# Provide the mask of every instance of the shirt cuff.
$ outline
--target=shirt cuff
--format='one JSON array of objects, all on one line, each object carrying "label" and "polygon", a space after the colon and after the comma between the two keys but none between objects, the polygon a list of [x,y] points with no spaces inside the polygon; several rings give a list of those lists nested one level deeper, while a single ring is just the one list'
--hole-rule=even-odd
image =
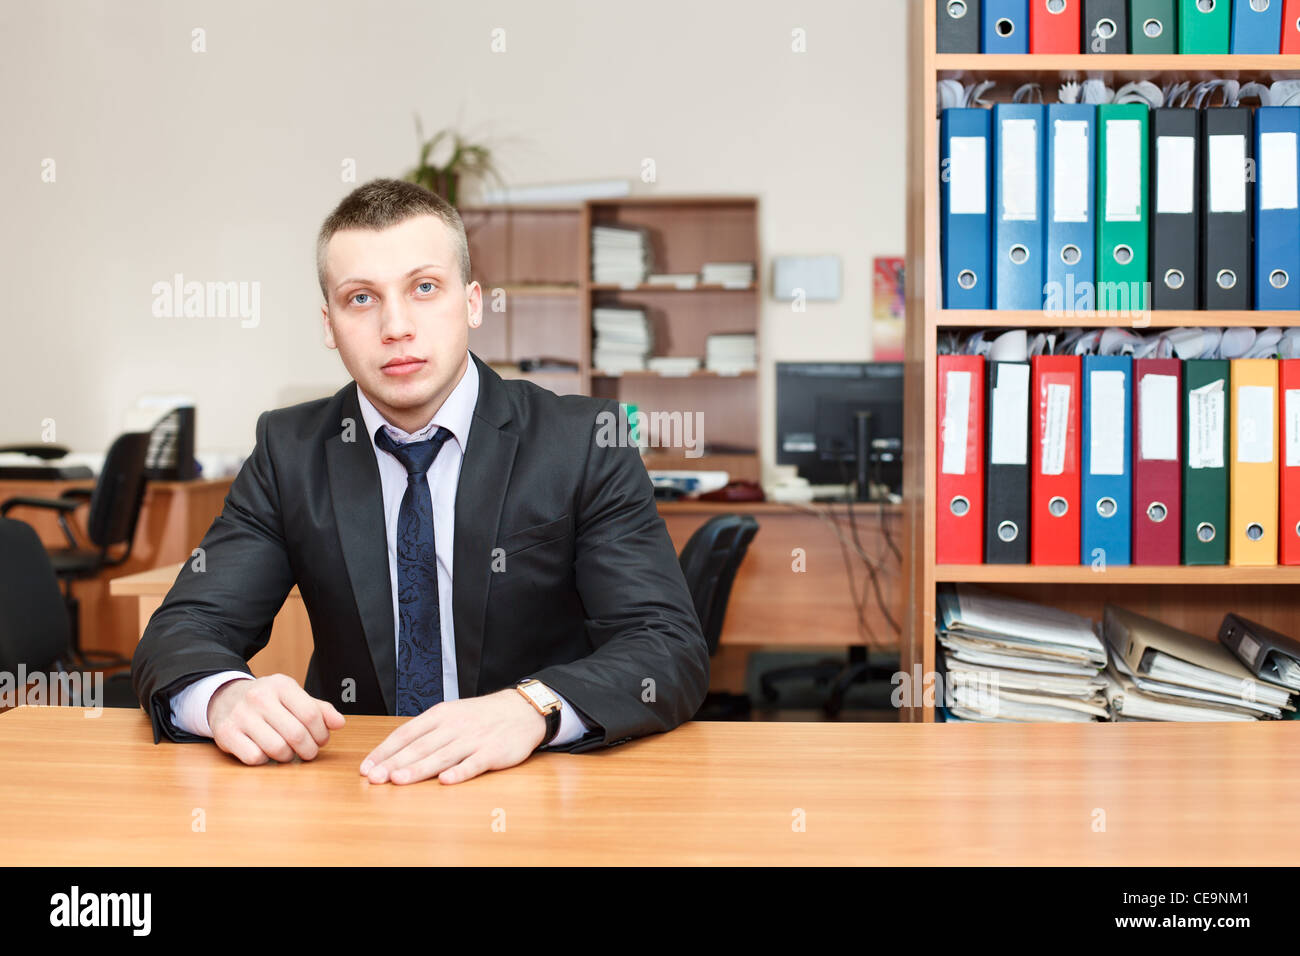
[{"label": "shirt cuff", "polygon": [[561,703],[560,725],[556,735],[547,746],[555,746],[569,744],[588,734],[590,729],[566,699],[556,693]]},{"label": "shirt cuff", "polygon": [[171,702],[171,719],[173,724],[181,730],[197,736],[212,737],[207,717],[207,709],[212,697],[220,686],[233,679],[253,679],[251,675],[244,672],[231,670],[211,675],[196,681],[172,695]]}]

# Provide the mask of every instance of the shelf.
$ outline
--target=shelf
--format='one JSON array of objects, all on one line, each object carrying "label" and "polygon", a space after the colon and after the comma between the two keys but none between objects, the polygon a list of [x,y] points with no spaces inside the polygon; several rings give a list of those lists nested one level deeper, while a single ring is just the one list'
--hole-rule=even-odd
[{"label": "shelf", "polygon": [[1013,328],[1104,327],[1121,326],[1135,329],[1150,328],[1250,326],[1255,327],[1285,327],[1300,326],[1300,311],[1181,311],[1177,310],[1130,313],[1103,313],[1055,314],[1042,311],[996,310],[940,310],[934,312],[936,327],[1004,327]]},{"label": "shelf", "polygon": [[1076,54],[1049,55],[1045,54],[1006,55],[1002,54],[935,54],[934,63],[940,80],[956,73],[1021,76],[1108,73],[1125,80],[1147,78],[1154,74],[1200,76],[1268,75],[1274,78],[1300,76],[1300,55],[1164,55]]},{"label": "shelf", "polygon": [[714,284],[699,284],[691,288],[679,288],[675,286],[647,284],[631,285],[623,285],[615,283],[592,283],[589,287],[592,292],[627,292],[639,294],[648,293],[671,293],[676,294],[706,292],[757,292],[757,285],[752,283],[746,286],[726,286]]},{"label": "shelf", "polygon": [[514,284],[492,285],[481,284],[485,294],[500,288],[510,295],[535,296],[577,296],[581,290],[578,285],[535,283],[537,284],[521,283]]},{"label": "shelf", "polygon": [[631,378],[682,379],[692,378],[697,379],[709,378],[720,379],[753,379],[757,374],[756,370],[743,371],[732,374],[721,373],[704,369],[696,370],[687,374],[681,375],[667,374],[652,370],[632,370],[616,374],[607,372],[594,368],[591,373],[592,378],[612,379]]},{"label": "shelf", "polygon": [[1239,567],[1223,566],[1119,566],[1096,570],[1089,566],[976,565],[935,565],[935,582],[1030,584],[1081,584],[1104,585],[1127,584],[1202,585],[1300,585],[1300,566]]}]

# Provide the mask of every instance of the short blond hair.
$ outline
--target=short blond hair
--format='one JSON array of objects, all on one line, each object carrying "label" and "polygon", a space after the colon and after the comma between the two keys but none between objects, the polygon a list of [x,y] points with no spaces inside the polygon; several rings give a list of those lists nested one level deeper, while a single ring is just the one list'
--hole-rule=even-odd
[{"label": "short blond hair", "polygon": [[345,197],[325,220],[318,235],[316,258],[319,284],[324,298],[328,301],[325,279],[325,261],[328,242],[336,232],[348,229],[382,230],[420,215],[434,215],[451,230],[462,282],[468,282],[471,268],[467,239],[462,219],[456,209],[435,193],[416,184],[396,179],[375,179],[355,189]]}]

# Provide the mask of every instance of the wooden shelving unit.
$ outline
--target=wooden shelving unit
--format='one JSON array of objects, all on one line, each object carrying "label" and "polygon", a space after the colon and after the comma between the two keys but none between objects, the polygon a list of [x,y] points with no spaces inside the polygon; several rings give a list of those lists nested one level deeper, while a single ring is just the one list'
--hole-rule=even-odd
[{"label": "wooden shelving unit", "polygon": [[[708,334],[740,332],[759,334],[760,293],[757,198],[736,196],[656,197],[639,196],[587,202],[583,227],[585,278],[590,279],[590,232],[593,225],[640,227],[648,229],[656,273],[698,273],[705,262],[732,261],[753,262],[756,281],[743,289],[701,284],[689,289],[647,284],[632,286],[588,283],[583,299],[586,316],[585,326],[590,335],[592,309],[602,305],[645,308],[653,330],[655,356],[704,356]],[[651,449],[644,457],[647,467],[657,469],[726,470],[733,479],[760,480],[758,419],[759,385],[757,372],[725,375],[703,369],[683,377],[647,371],[611,376],[594,369],[590,375],[591,394],[630,403],[647,413],[701,411],[705,442],[727,450],[697,458],[685,458],[682,449]],[[738,455],[731,450],[740,448],[753,450]]]},{"label": "wooden shelving unit", "polygon": [[[515,205],[466,206],[459,208],[469,243],[473,277],[483,288],[483,323],[470,331],[470,349],[505,374],[520,376],[563,395],[589,393],[589,336],[583,328],[584,271],[581,251],[582,205]],[[522,360],[544,357],[576,362],[577,370],[515,373],[508,370]]]},{"label": "wooden shelving unit", "polygon": [[[702,369],[683,376],[641,370],[614,375],[592,367],[592,309],[601,304],[645,307],[655,335],[654,355],[704,357],[708,334],[727,332],[759,332],[760,296],[757,201],[754,197],[709,196],[637,197],[552,206],[514,205],[463,206],[460,210],[469,241],[473,276],[483,286],[484,322],[470,333],[470,348],[504,373],[522,359],[548,357],[576,362],[578,370],[516,373],[560,394],[588,394],[634,404],[643,412],[702,412],[704,441],[721,447],[719,452],[686,459],[683,449],[650,449],[642,458],[651,469],[727,470],[734,479],[759,480],[758,371],[724,374]],[[591,282],[591,227],[595,224],[645,227],[649,232],[656,272],[698,274],[704,262],[745,261],[755,265],[755,282],[742,288],[702,283],[692,288],[647,284],[628,286]]]},{"label": "wooden shelving unit", "polygon": [[[945,582],[977,583],[1003,593],[1060,607],[1098,619],[1106,602],[1116,602],[1213,641],[1223,614],[1230,609],[1285,633],[1300,634],[1300,567],[1059,567],[991,565],[936,566],[934,516],[937,398],[936,348],[941,329],[1059,327],[1300,326],[1300,313],[1259,311],[1152,312],[1135,315],[1065,315],[1043,312],[944,310],[939,300],[939,158],[936,83],[944,78],[993,78],[1000,82],[987,98],[1004,101],[1018,84],[1034,81],[1043,84],[1046,100],[1055,101],[1055,88],[1064,81],[1101,76],[1116,85],[1136,79],[1170,80],[1227,77],[1270,80],[1300,76],[1300,56],[983,55],[936,54],[935,4],[910,4],[909,47],[912,53],[908,91],[908,228],[906,356],[905,366],[904,567],[908,606],[900,648],[903,671],[933,674],[936,663],[935,612],[936,587]],[[903,720],[934,721],[933,706],[905,709]]]}]

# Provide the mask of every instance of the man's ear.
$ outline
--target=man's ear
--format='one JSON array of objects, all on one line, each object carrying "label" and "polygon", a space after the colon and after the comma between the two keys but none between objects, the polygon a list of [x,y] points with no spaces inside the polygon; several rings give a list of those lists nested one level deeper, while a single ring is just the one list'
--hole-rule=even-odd
[{"label": "man's ear", "polygon": [[330,321],[328,305],[322,305],[321,309],[324,335],[324,343],[326,347],[333,350],[337,348],[332,328]]},{"label": "man's ear", "polygon": [[472,281],[467,288],[467,319],[469,327],[476,328],[480,326],[482,321],[482,294],[481,287],[477,281]]}]

